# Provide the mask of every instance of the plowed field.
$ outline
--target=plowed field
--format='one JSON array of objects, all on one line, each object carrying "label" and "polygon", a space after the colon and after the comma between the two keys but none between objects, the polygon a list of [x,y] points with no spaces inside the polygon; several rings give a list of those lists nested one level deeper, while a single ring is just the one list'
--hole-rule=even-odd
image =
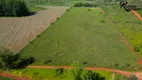
[{"label": "plowed field", "polygon": [[11,51],[16,52],[20,51],[24,46],[28,44],[29,40],[31,40],[36,37],[36,35],[40,33],[47,28],[50,24],[51,23],[55,21],[56,21],[57,17],[59,17],[65,13],[67,8],[69,7],[57,7],[50,6],[46,7],[47,9],[48,10],[41,11],[36,14],[32,16],[16,18],[8,17],[9,18],[1,17],[0,20],[0,45],[10,49]]}]

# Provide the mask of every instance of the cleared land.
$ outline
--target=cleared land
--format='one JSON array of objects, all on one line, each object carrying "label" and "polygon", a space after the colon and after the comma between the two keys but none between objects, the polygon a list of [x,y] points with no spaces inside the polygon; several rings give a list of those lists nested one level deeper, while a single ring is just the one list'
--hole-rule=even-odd
[{"label": "cleared land", "polygon": [[48,10],[41,11],[36,14],[32,16],[16,18],[9,17],[7,18],[1,17],[0,20],[0,45],[5,47],[8,48],[14,52],[17,52],[21,50],[24,46],[28,44],[29,40],[30,40],[37,36],[36,35],[40,33],[47,28],[50,24],[51,23],[55,21],[56,21],[57,17],[59,17],[65,13],[67,8],[69,7],[61,7],[55,6],[57,7],[50,6],[46,7],[45,5],[44,7],[48,8],[46,9]]},{"label": "cleared land", "polygon": [[20,54],[32,56],[38,61],[33,64],[34,65],[69,65],[73,62],[76,61],[83,62],[87,63],[86,66],[89,66],[106,67],[124,69],[124,68],[129,69],[133,69],[138,66],[137,61],[137,60],[129,49],[124,43],[116,29],[112,26],[106,18],[101,12],[98,8],[89,8],[91,9],[85,8],[73,8],[55,23],[46,30],[37,38],[30,44],[23,49],[20,53]]},{"label": "cleared land", "polygon": [[125,37],[133,47],[133,48],[137,53],[139,56],[140,57],[142,58],[142,36],[141,38],[142,32],[142,22],[131,12],[126,12],[123,8],[121,9],[117,6],[115,7],[105,8],[104,7],[105,11],[114,23]]}]

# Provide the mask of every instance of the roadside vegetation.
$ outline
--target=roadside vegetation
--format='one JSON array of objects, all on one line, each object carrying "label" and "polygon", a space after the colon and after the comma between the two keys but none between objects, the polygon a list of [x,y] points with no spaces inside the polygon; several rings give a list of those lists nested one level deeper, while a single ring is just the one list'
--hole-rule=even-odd
[{"label": "roadside vegetation", "polygon": [[135,76],[134,75],[130,75],[129,77],[118,74],[115,74],[114,80],[137,80],[139,79]]},{"label": "roadside vegetation", "polygon": [[51,80],[110,80],[112,75],[112,73],[111,72],[99,71],[92,71],[84,70],[83,65],[79,64],[78,62],[74,62],[72,65],[72,69],[68,70],[62,68],[54,69],[36,69],[28,68],[20,70],[15,70],[11,72],[12,74],[20,76],[27,76],[32,79],[35,80],[48,80],[46,79]]}]

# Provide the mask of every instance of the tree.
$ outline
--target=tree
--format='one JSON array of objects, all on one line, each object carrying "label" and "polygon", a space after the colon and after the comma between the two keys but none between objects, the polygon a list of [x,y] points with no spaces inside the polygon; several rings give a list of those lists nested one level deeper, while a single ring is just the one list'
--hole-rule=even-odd
[{"label": "tree", "polygon": [[0,68],[5,70],[10,69],[16,69],[23,68],[32,63],[36,60],[32,57],[27,56],[23,57],[19,54],[14,54],[9,50],[2,47],[0,47]]},{"label": "tree", "polygon": [[105,77],[103,77],[98,73],[91,71],[84,70],[82,74],[82,80],[105,80]]},{"label": "tree", "polygon": [[83,69],[82,65],[77,62],[74,62],[71,66],[72,68],[73,69],[69,70],[68,74],[70,79],[73,80],[81,80],[81,76]]},{"label": "tree", "polygon": [[28,7],[24,1],[25,0],[0,0],[0,16],[16,16],[20,17],[21,16],[25,16],[29,15],[29,11]]},{"label": "tree", "polygon": [[131,75],[128,79],[129,80],[138,80],[138,79],[135,75]]},{"label": "tree", "polygon": [[82,65],[77,62],[75,62],[70,66],[72,67],[71,70],[70,69],[68,73],[70,80],[105,80],[105,77],[103,77],[98,73],[92,71],[84,70]]}]

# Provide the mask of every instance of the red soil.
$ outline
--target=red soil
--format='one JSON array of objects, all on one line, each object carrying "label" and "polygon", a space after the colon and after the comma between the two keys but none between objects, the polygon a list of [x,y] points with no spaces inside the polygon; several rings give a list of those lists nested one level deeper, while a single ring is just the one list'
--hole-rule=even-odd
[{"label": "red soil", "polygon": [[15,76],[4,72],[0,72],[0,76],[10,78],[17,80],[30,80],[28,78],[24,78],[19,76]]},{"label": "red soil", "polygon": [[[112,25],[120,34],[121,39],[122,39],[127,46],[135,56],[138,60],[138,64],[142,66],[142,59],[140,59],[140,58],[133,49],[133,48],[125,38],[121,33],[118,28],[117,28],[106,14],[105,14],[103,9],[101,8],[100,7],[101,12],[106,15],[106,17],[108,20]],[[132,13],[133,11],[136,16],[139,16],[140,19],[142,20],[142,18],[140,18],[140,15],[136,12],[133,10],[132,9]]]},{"label": "red soil", "polygon": [[[142,80],[142,72],[130,72],[118,70],[111,69],[105,68],[97,68],[89,67],[85,67],[85,69],[90,70],[100,70],[104,71],[118,73],[116,74],[121,74],[127,76],[134,75],[138,77],[138,80]],[[51,69],[60,68],[69,69],[72,67],[68,66],[29,66],[26,68],[44,68]]]},{"label": "red soil", "polygon": [[140,21],[142,22],[142,18],[136,11],[132,10],[131,10],[135,16],[137,16]]}]

